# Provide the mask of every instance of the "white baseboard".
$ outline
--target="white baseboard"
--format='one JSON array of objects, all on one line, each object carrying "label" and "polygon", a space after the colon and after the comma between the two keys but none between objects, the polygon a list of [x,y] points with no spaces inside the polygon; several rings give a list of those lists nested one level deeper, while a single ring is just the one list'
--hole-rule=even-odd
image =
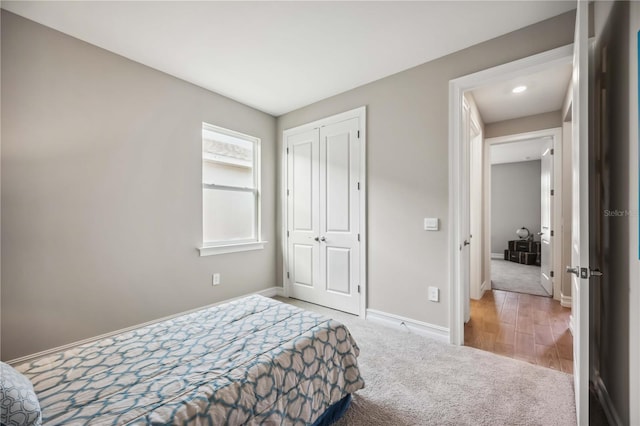
[{"label": "white baseboard", "polygon": [[564,307],[571,308],[572,304],[572,297],[570,296],[565,296],[565,295],[561,293],[560,296],[560,302],[562,307]]},{"label": "white baseboard", "polygon": [[492,289],[491,288],[491,286],[490,281],[484,281],[481,285],[480,290],[482,295],[485,291]]},{"label": "white baseboard", "polygon": [[500,259],[504,260],[504,253],[491,253],[491,259]]},{"label": "white baseboard", "polygon": [[449,330],[448,328],[419,321],[392,314],[372,309],[367,309],[366,314],[366,319],[379,324],[425,336],[449,343]]},{"label": "white baseboard", "polygon": [[605,385],[601,377],[596,372],[596,376],[594,380],[594,384],[597,396],[601,404],[609,425],[614,426],[622,426],[623,424],[617,412]]},{"label": "white baseboard", "polygon": [[237,300],[248,296],[257,294],[266,297],[283,296],[284,292],[282,287],[271,287],[266,289],[214,303],[212,304],[196,308],[150,321],[121,329],[67,344],[36,353],[17,358],[12,360],[6,361],[7,364],[14,365],[32,361],[55,353],[73,348],[84,344],[111,337],[123,333],[143,327],[178,317],[187,314]]},{"label": "white baseboard", "polygon": [[570,315],[569,320],[569,329],[572,335],[574,334],[574,316],[572,315]]},{"label": "white baseboard", "polygon": [[[281,287],[271,287],[254,293],[252,293],[268,297],[285,297],[284,294],[284,289]],[[242,296],[240,297],[244,297],[246,296]]]}]

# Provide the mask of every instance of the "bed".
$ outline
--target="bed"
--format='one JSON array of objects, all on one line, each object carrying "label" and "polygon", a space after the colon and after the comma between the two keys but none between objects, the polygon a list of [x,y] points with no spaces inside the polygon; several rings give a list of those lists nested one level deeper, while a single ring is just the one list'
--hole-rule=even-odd
[{"label": "bed", "polygon": [[40,405],[43,425],[97,424],[102,425],[142,424],[221,425],[260,424],[277,425],[305,425],[328,423],[347,409],[351,394],[365,386],[357,365],[358,346],[345,326],[338,322],[272,299],[256,295],[198,311],[90,343],[14,367],[32,383]]}]

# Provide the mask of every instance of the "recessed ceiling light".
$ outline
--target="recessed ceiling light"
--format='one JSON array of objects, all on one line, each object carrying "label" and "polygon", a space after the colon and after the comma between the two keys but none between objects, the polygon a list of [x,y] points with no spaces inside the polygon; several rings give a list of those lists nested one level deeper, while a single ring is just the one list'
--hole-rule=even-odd
[{"label": "recessed ceiling light", "polygon": [[518,86],[512,89],[512,93],[521,93],[527,90],[527,86],[521,85],[522,86]]}]

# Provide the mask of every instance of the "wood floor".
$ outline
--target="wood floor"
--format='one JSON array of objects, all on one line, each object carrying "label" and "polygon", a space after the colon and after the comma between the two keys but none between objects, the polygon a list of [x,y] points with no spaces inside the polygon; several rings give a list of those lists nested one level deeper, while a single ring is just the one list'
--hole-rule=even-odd
[{"label": "wood floor", "polygon": [[497,290],[486,291],[481,300],[471,300],[471,319],[465,326],[465,345],[572,374],[573,370],[573,353],[572,336],[569,330],[570,309],[562,307],[559,302],[551,298]]}]

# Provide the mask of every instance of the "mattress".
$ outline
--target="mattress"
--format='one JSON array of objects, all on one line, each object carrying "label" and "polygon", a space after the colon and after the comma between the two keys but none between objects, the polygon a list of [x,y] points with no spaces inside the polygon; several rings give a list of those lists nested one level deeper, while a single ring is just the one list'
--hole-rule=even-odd
[{"label": "mattress", "polygon": [[43,424],[60,425],[95,424],[104,425],[141,424],[222,425],[257,424],[279,425],[312,424],[332,405],[365,386],[357,365],[358,347],[344,324],[262,296],[251,296],[236,301],[198,311],[80,346],[15,367],[33,383],[42,411]]}]

